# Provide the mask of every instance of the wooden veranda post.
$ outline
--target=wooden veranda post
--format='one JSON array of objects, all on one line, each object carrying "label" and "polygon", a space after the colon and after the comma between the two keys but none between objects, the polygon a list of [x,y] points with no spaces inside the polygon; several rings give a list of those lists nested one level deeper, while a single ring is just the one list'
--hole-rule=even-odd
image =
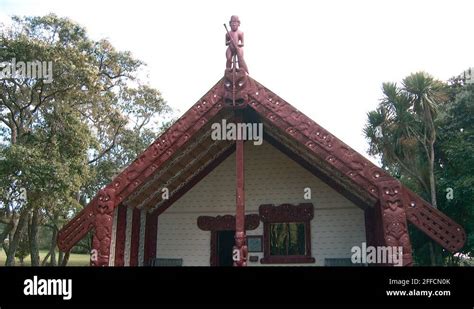
[{"label": "wooden veranda post", "polygon": [[[245,227],[245,202],[244,179],[244,140],[241,138],[237,138],[236,141],[236,221],[235,244],[233,252],[234,266],[246,266],[247,254]],[[235,110],[235,123],[237,125],[243,121],[243,110]]]}]

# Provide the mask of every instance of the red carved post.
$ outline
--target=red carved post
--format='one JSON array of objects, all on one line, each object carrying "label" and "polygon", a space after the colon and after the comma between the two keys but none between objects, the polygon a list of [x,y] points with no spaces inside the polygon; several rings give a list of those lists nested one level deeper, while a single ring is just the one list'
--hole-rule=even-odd
[{"label": "red carved post", "polygon": [[147,214],[146,219],[145,239],[144,250],[144,265],[150,266],[152,261],[156,256],[157,241],[158,223],[158,213],[159,212],[155,211]]},{"label": "red carved post", "polygon": [[105,188],[100,191],[97,206],[94,211],[95,215],[95,229],[93,237],[93,258],[90,263],[94,266],[109,266],[110,246],[112,232],[113,216],[113,212],[115,205],[115,191],[111,188]]},{"label": "red carved post", "polygon": [[407,202],[404,194],[403,193],[401,184],[398,180],[390,179],[391,180],[380,181],[378,184],[380,203],[380,210],[383,227],[383,237],[386,246],[398,246],[402,247],[403,252],[403,266],[412,266],[412,250],[407,225],[407,219],[405,210],[405,206]]},{"label": "red carved post", "polygon": [[127,206],[123,205],[119,205],[117,213],[117,220],[116,239],[115,248],[110,248],[115,251],[115,259],[114,266],[124,266],[125,243],[126,235],[127,210]]},{"label": "red carved post", "polygon": [[[234,266],[246,266],[247,255],[247,251],[245,229],[245,207],[244,184],[244,141],[241,139],[237,139],[236,142],[236,230],[235,237],[234,256],[237,252],[237,260],[234,260]],[[238,110],[235,113],[235,120],[236,124],[243,122],[242,111]]]}]

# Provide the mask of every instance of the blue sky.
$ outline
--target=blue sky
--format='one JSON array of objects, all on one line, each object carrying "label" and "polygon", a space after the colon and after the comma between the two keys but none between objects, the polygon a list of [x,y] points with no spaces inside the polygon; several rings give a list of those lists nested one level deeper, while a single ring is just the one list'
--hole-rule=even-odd
[{"label": "blue sky", "polygon": [[272,90],[365,156],[368,146],[362,132],[367,112],[375,108],[381,96],[381,84],[385,81],[399,81],[412,72],[423,70],[444,81],[474,65],[474,43],[472,32],[474,1],[452,0],[441,1],[407,0],[310,1],[296,0],[221,1],[201,0],[148,1],[140,0],[128,1],[0,0],[0,21],[7,21],[10,15],[43,15],[51,12],[68,17],[84,25],[93,39],[108,38],[118,49],[131,51],[135,57],[147,63],[146,73],[152,86],[160,90],[170,106],[183,113],[203,95],[223,74],[225,66],[224,24],[233,13],[239,15],[246,38],[245,57],[251,76]]}]

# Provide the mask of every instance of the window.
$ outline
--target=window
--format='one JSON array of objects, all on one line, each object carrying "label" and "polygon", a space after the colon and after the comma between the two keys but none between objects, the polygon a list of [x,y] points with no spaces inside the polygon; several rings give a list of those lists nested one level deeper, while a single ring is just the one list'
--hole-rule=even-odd
[{"label": "window", "polygon": [[281,263],[314,263],[314,259],[311,255],[311,243],[310,222],[313,217],[313,205],[309,203],[296,205],[284,204],[279,206],[269,205],[261,205],[259,209],[260,218],[264,223],[264,256],[261,261],[262,264]]},{"label": "window", "polygon": [[270,255],[274,256],[305,255],[305,227],[304,223],[271,223],[270,226]]}]

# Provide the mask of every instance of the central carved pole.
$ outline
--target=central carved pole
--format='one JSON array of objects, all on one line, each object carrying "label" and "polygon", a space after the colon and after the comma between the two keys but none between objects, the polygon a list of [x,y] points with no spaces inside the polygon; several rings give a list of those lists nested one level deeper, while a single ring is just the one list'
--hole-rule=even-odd
[{"label": "central carved pole", "polygon": [[[247,250],[245,230],[245,207],[244,184],[244,140],[237,138],[236,141],[236,223],[235,244],[233,252],[234,266],[247,266]],[[235,120],[236,126],[243,121],[243,110],[235,110]]]}]

